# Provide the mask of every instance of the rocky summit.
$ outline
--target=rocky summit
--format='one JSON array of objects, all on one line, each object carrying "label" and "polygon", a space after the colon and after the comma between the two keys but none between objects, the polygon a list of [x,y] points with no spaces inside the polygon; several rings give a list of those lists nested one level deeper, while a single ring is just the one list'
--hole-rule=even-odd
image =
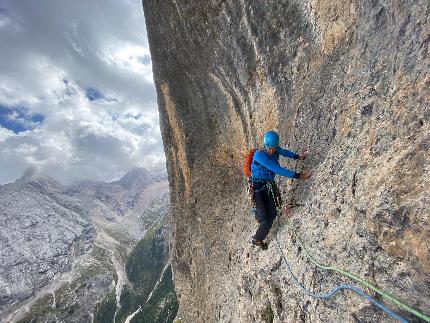
[{"label": "rocky summit", "polygon": [[[324,294],[343,282],[362,289],[405,319],[412,321],[430,320],[430,218],[429,133],[430,113],[430,5],[428,1],[287,0],[245,1],[241,0],[173,1],[144,0],[143,5],[152,58],[174,213],[172,239],[172,267],[179,304],[178,318],[186,322],[388,322],[392,319],[387,313],[352,291],[341,292],[329,300],[315,298],[305,294],[293,280],[292,273],[307,290]],[[314,175],[307,181],[278,179],[284,202],[303,205],[293,209],[288,218],[279,216],[269,236],[269,247],[267,251],[254,248],[249,242],[257,226],[249,211],[245,179],[241,171],[245,150],[261,145],[262,134],[269,129],[277,130],[281,138],[281,145],[295,152],[310,151],[304,163],[285,159],[284,166],[297,171],[312,170]],[[339,268],[361,278],[394,297],[397,303],[335,270],[325,270],[315,265],[315,261]]]}]

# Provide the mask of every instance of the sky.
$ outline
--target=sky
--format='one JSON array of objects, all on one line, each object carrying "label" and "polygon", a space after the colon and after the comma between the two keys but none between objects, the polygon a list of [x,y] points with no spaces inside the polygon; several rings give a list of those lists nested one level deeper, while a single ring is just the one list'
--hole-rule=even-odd
[{"label": "sky", "polygon": [[156,96],[141,0],[0,0],[0,184],[12,182],[19,178],[27,168],[36,169],[55,178],[64,184],[83,179],[110,181],[119,178],[135,167],[144,167],[157,170],[165,168],[165,158],[159,126]]}]

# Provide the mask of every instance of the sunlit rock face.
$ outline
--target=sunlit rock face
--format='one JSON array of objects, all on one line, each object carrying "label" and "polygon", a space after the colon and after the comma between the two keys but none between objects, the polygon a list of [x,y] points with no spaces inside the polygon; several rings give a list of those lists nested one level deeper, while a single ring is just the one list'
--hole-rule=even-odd
[{"label": "sunlit rock face", "polygon": [[[189,1],[179,0],[167,1],[145,0],[143,3],[153,64],[174,212],[174,228],[172,236],[173,272],[180,306],[178,316],[189,322],[316,321],[390,321],[383,312],[352,293],[344,293],[330,301],[321,301],[303,295],[290,279],[277,244],[278,240],[293,271],[306,287],[315,291],[327,291],[345,279],[338,275],[321,271],[305,258],[295,239],[291,239],[287,224],[293,223],[310,252],[321,262],[332,264],[358,275],[428,315],[430,306],[429,201],[430,96],[429,59],[430,26],[428,1],[305,1]],[[269,237],[270,247],[265,253],[250,246],[250,237],[255,232],[256,224],[249,212],[241,167],[244,151],[261,143],[261,135],[269,128],[280,132],[281,144],[294,151],[307,150],[311,153],[305,162],[285,161],[284,165],[295,170],[312,169],[315,175],[308,181],[280,180],[280,186],[287,201],[304,204],[292,212],[290,219],[276,222]],[[414,317],[392,305],[393,309],[410,320]]]}]

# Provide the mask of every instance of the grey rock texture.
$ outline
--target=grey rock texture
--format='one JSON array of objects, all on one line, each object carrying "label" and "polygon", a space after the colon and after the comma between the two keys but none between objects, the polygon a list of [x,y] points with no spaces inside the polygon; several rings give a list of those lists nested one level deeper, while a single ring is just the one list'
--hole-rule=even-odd
[{"label": "grey rock texture", "polygon": [[[174,222],[172,237],[172,267],[180,306],[178,316],[188,322],[390,321],[384,313],[350,293],[344,293],[330,301],[319,301],[303,295],[290,280],[276,243],[278,239],[295,273],[308,289],[326,291],[345,279],[337,275],[321,272],[306,260],[296,242],[287,232],[287,223],[293,222],[309,250],[322,262],[334,264],[366,279],[420,311],[430,315],[429,192],[430,101],[429,54],[430,32],[430,5],[428,1],[319,1],[260,1],[226,0],[194,1],[176,0],[166,1],[144,0],[143,4],[151,52],[170,182]],[[283,219],[272,230],[269,249],[266,253],[250,248],[249,241],[257,226],[249,215],[244,179],[241,173],[244,150],[258,145],[264,132],[270,129],[279,130],[282,144],[294,151],[308,150],[311,154],[304,164],[285,160],[285,166],[298,170],[311,168],[315,173],[309,181],[279,180],[286,200],[306,204],[293,212],[290,221]],[[396,311],[412,321],[417,318],[393,306]]]},{"label": "grey rock texture", "polygon": [[143,168],[137,168],[117,181],[108,183],[84,181],[66,187],[45,175],[29,170],[17,182],[0,186],[0,322],[28,321],[41,322],[91,322],[96,304],[104,299],[107,294],[112,293],[119,299],[123,287],[127,282],[125,263],[128,254],[151,226],[158,221],[156,212],[145,215],[152,210],[155,198],[161,204],[160,198],[169,192],[166,174],[151,174]]},{"label": "grey rock texture", "polygon": [[78,200],[63,194],[63,186],[51,179],[45,178],[24,178],[16,183],[5,185],[0,188],[1,223],[0,238],[0,311],[4,312],[34,295],[36,291],[50,282],[56,275],[70,270],[74,258],[85,253],[91,248],[96,236],[96,229],[89,218],[88,214]]}]

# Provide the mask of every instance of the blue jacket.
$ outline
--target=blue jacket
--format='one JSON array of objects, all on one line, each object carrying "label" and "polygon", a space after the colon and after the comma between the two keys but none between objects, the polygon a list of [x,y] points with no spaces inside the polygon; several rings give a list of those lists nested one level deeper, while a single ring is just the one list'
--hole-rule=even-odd
[{"label": "blue jacket", "polygon": [[279,155],[290,158],[297,159],[298,155],[286,149],[284,149],[278,146],[276,152],[271,155],[267,154],[264,150],[258,149],[254,154],[253,160],[251,164],[251,179],[258,181],[269,181],[273,180],[276,174],[292,178],[298,178],[298,173],[290,170],[279,165]]}]

